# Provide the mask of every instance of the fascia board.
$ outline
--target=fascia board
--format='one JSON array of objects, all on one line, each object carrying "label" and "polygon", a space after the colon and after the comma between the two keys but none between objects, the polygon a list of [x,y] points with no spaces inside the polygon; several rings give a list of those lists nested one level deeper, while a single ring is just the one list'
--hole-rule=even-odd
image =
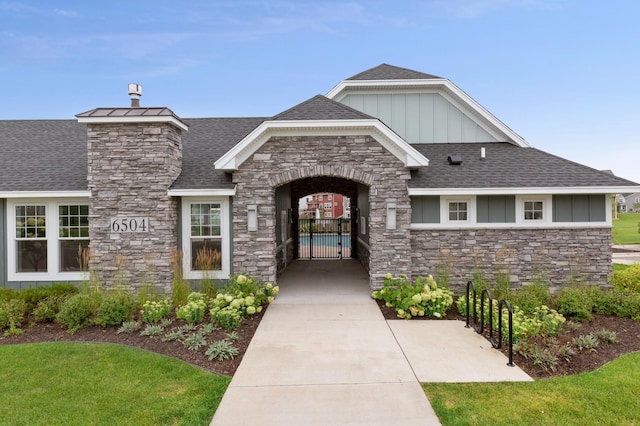
[{"label": "fascia board", "polygon": [[556,194],[610,194],[623,193],[637,191],[640,187],[635,187],[621,186],[617,187],[613,186],[587,186],[583,187],[524,187],[502,188],[408,188],[409,196],[444,195],[533,195]]},{"label": "fascia board", "polygon": [[373,137],[404,163],[406,167],[413,168],[427,166],[430,161],[409,144],[385,126],[377,119],[356,119],[352,120],[288,120],[266,121],[262,123],[248,135],[214,163],[215,169],[231,171],[235,170],[271,137],[276,136],[308,136],[321,134],[334,136],[367,134]]},{"label": "fascia board", "polygon": [[78,123],[97,124],[125,124],[148,123],[166,123],[171,124],[178,128],[182,129],[184,131],[188,131],[188,126],[184,123],[176,118],[171,116],[111,116],[107,117],[77,117]]},{"label": "fascia board", "polygon": [[235,196],[236,192],[235,186],[233,189],[172,189],[168,191],[168,196],[183,197],[195,197],[218,196]]},{"label": "fascia board", "polygon": [[0,198],[12,199],[13,198],[18,198],[22,199],[27,198],[87,198],[91,195],[90,191],[4,191],[0,191]]},{"label": "fascia board", "polygon": [[[448,94],[447,99],[453,102],[459,106],[466,106],[469,110],[505,136],[519,146],[528,148],[530,144],[457,86],[449,80],[444,78],[438,79],[394,80],[346,80],[340,83],[327,93],[327,97],[339,102],[347,95],[349,90],[353,89],[359,92],[366,89],[422,88],[427,89],[440,89],[442,94]],[[487,131],[499,140],[502,138],[502,135],[498,136],[493,129],[488,128]]]}]

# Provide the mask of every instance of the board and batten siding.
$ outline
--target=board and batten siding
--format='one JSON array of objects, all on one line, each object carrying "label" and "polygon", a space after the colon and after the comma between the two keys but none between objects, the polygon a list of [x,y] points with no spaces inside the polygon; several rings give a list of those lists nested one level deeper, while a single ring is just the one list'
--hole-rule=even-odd
[{"label": "board and batten siding", "polygon": [[496,142],[496,139],[449,101],[437,93],[407,93],[403,94],[349,94],[342,99],[341,103],[360,111],[378,118],[392,129],[409,143],[437,143],[460,142]]}]

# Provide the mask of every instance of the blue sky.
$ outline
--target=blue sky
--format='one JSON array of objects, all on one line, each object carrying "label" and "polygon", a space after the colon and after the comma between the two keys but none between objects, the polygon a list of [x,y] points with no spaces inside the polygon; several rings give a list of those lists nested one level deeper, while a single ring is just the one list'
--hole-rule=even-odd
[{"label": "blue sky", "polygon": [[536,148],[600,169],[611,169],[617,175],[640,183],[640,24],[640,1],[545,0],[475,0],[237,1],[113,0],[109,2],[0,0],[0,119],[73,119],[75,114],[100,106],[128,106],[127,82],[143,84],[142,106],[167,106],[182,117],[245,116],[271,116],[317,94],[324,94],[345,78],[384,62],[448,78]]}]

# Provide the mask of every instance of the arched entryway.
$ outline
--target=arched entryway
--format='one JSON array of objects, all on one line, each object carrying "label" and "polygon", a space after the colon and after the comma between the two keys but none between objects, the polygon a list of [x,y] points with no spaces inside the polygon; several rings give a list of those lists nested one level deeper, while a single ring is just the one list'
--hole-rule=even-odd
[{"label": "arched entryway", "polygon": [[[356,181],[336,176],[312,176],[295,180],[276,188],[276,214],[278,218],[276,226],[276,234],[278,274],[282,273],[294,259],[318,259],[322,258],[349,259],[358,259],[368,271],[368,226],[366,222],[369,208],[369,187]],[[339,219],[318,219],[301,217],[299,205],[300,199],[318,193],[340,194],[350,200],[348,207],[349,211]],[[314,251],[314,247],[318,250],[318,245],[313,245],[314,231],[317,238],[324,238],[326,242],[336,240],[341,247],[323,248],[322,252]]]}]

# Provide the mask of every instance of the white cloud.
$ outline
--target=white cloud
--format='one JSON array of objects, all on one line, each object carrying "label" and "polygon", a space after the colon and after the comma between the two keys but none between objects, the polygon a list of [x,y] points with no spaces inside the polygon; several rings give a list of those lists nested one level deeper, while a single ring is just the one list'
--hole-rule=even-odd
[{"label": "white cloud", "polygon": [[60,16],[69,17],[78,17],[79,15],[77,12],[69,10],[66,10],[55,8],[54,11],[55,14]]}]

